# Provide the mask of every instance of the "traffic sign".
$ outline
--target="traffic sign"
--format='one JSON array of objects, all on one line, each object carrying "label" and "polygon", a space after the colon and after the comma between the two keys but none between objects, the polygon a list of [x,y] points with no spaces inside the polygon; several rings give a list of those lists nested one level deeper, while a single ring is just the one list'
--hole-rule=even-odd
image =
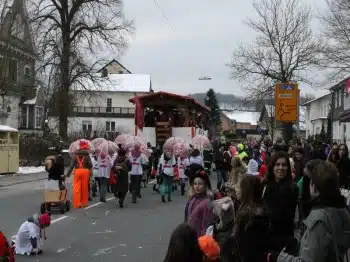
[{"label": "traffic sign", "polygon": [[277,84],[275,90],[275,120],[285,122],[296,122],[298,119],[298,102],[299,96],[298,85],[295,83],[291,83],[289,84]]}]

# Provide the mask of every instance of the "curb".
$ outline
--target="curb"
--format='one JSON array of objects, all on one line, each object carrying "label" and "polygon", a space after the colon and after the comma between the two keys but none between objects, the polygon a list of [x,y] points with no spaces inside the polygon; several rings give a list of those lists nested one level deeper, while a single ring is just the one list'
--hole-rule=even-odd
[{"label": "curb", "polygon": [[32,179],[24,181],[20,181],[7,184],[4,185],[0,184],[0,188],[2,188],[15,185],[22,184],[29,182],[41,181],[46,180],[47,180],[47,178],[35,178],[37,179]]}]

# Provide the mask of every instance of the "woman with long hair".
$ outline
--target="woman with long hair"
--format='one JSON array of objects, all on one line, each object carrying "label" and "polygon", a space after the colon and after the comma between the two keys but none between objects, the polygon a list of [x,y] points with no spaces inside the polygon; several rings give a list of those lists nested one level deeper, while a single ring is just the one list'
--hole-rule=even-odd
[{"label": "woman with long hair", "polygon": [[309,188],[311,196],[312,209],[309,215],[303,222],[306,228],[302,238],[298,249],[295,254],[288,251],[288,247],[284,248],[282,252],[270,252],[268,256],[268,261],[272,262],[279,261],[291,262],[292,261],[312,261],[323,262],[334,261],[338,262],[344,260],[344,256],[347,252],[350,242],[350,216],[343,196],[341,195],[338,184],[339,179],[338,172],[334,165],[331,163],[317,159],[310,161],[306,166],[304,174],[310,178]]},{"label": "woman with long hair", "polygon": [[332,163],[336,165],[339,163],[340,158],[339,153],[339,149],[337,148],[332,148],[327,157],[327,161]]},{"label": "woman with long hair", "polygon": [[246,166],[244,165],[242,161],[238,156],[233,156],[231,162],[232,168],[229,174],[228,184],[236,185],[240,177],[244,176],[246,174],[247,170]]},{"label": "woman with long hair", "polygon": [[283,248],[290,239],[294,237],[294,221],[296,208],[298,201],[298,190],[297,186],[293,181],[291,167],[288,154],[282,151],[279,151],[274,154],[271,160],[267,176],[262,181],[264,187],[263,190],[263,199],[271,214],[271,238],[273,239],[272,246],[278,250]]},{"label": "woman with long hair", "polygon": [[265,255],[269,247],[269,228],[270,222],[267,211],[261,197],[262,195],[263,189],[260,178],[255,176],[246,175],[239,180],[236,193],[238,202],[237,200],[234,204],[239,206],[235,216],[235,224],[233,229],[233,233],[222,246],[221,262],[237,261],[254,262],[266,262]]},{"label": "woman with long hair", "polygon": [[349,189],[350,187],[350,181],[349,177],[350,163],[348,146],[345,144],[341,144],[340,143],[338,153],[339,151],[339,159],[340,159],[337,165],[337,166],[339,173],[339,186],[342,188]]},{"label": "woman with long hair", "polygon": [[171,236],[166,256],[163,262],[202,262],[203,258],[203,255],[199,245],[197,234],[195,230],[186,224],[181,224],[174,230]]}]

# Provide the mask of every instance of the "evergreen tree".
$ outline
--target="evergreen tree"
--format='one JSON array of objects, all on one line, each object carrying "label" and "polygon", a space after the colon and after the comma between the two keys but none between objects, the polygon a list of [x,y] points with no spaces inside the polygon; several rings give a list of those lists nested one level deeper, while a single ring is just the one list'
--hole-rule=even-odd
[{"label": "evergreen tree", "polygon": [[330,110],[327,117],[327,135],[326,133],[327,137],[328,143],[331,143],[332,139],[332,125],[331,110]]},{"label": "evergreen tree", "polygon": [[211,109],[211,111],[207,115],[207,119],[208,130],[211,136],[219,134],[221,127],[221,112],[219,107],[219,103],[217,99],[216,95],[213,89],[209,89],[206,94],[205,101],[205,105]]}]

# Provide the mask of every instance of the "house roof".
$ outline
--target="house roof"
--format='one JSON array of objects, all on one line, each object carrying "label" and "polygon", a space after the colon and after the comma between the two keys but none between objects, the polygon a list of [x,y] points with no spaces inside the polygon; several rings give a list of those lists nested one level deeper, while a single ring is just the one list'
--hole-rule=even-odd
[{"label": "house roof", "polygon": [[259,121],[260,112],[242,111],[235,111],[233,112],[226,112],[225,114],[232,120],[234,120],[239,123],[249,123],[252,125],[257,125],[258,119]]},{"label": "house roof", "polygon": [[[210,112],[210,108],[205,105],[202,104],[195,99],[189,96],[185,96],[166,92],[157,92],[144,95],[142,95],[137,97],[141,100],[141,103],[145,104],[150,103],[148,104],[153,104],[163,99],[163,98],[167,98],[170,100],[176,100],[185,102],[194,105],[194,106],[202,108]],[[135,98],[128,99],[131,103],[135,103]]]},{"label": "house roof", "polygon": [[311,103],[319,100],[326,97],[331,95],[331,93],[328,93],[324,95],[311,100],[303,104],[302,106],[305,106]]},{"label": "house roof", "polygon": [[23,102],[24,105],[35,105],[37,102],[38,94],[41,87],[39,86],[35,87],[34,86],[35,92],[36,93],[32,95],[35,95],[33,96],[29,99]]},{"label": "house roof", "polygon": [[131,71],[128,70],[128,69],[115,59],[112,60],[105,65],[99,70],[98,71],[99,73],[106,67],[112,64],[112,63],[116,63],[122,68],[128,72],[130,74],[132,74]]},{"label": "house roof", "polygon": [[99,77],[93,82],[89,79],[82,81],[84,86],[79,85],[73,90],[80,91],[89,91],[112,92],[117,92],[148,93],[150,92],[151,84],[151,76],[144,74],[110,74],[106,77]]},{"label": "house roof", "polygon": [[9,126],[4,125],[0,125],[0,132],[18,132],[18,130]]}]

